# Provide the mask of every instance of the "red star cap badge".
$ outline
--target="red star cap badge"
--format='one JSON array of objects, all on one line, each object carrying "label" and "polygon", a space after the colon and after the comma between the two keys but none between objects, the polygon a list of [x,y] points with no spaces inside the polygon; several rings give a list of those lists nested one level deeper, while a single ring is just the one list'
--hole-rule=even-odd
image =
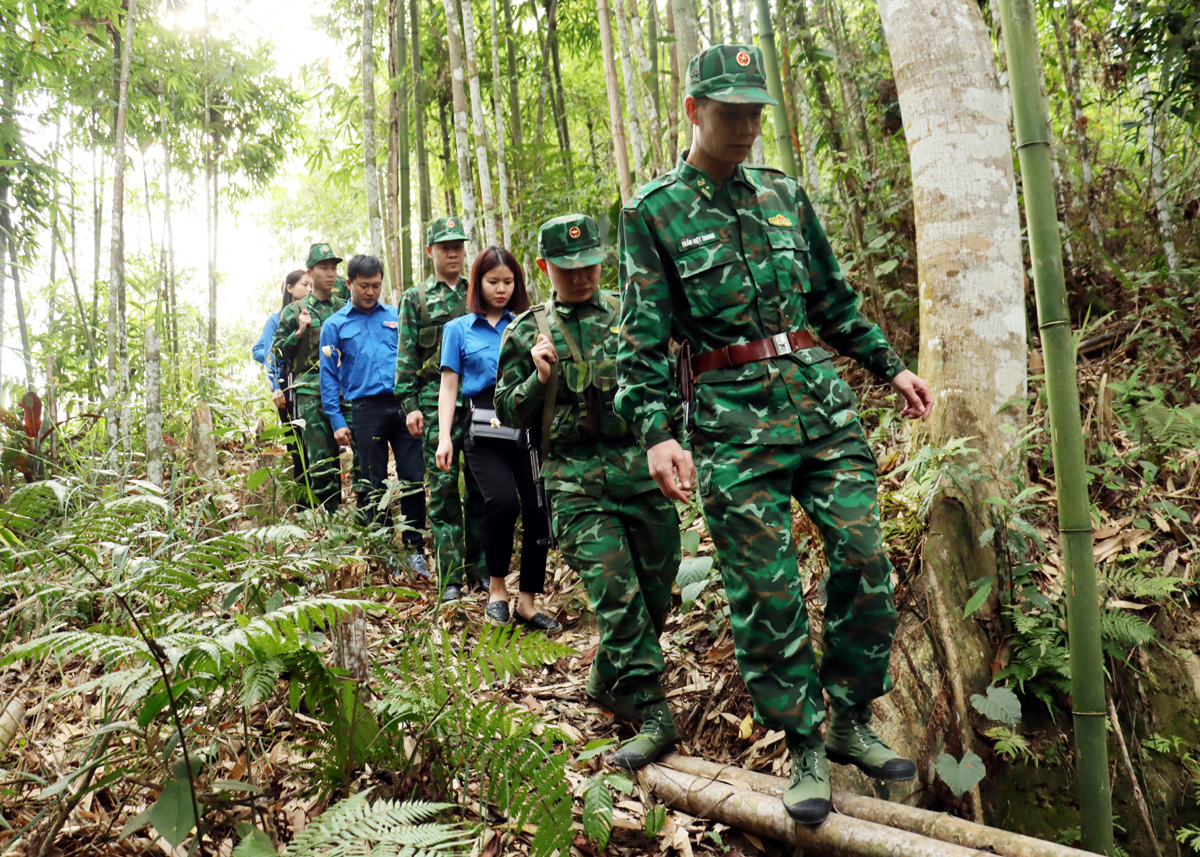
[{"label": "red star cap badge", "polygon": [[736,61],[740,66],[745,67],[749,65],[751,60],[749,55],[746,51],[741,51],[736,56]]},{"label": "red star cap badge", "polygon": [[570,238],[575,239],[579,237],[581,233],[579,227],[573,225],[569,230],[569,234]]},{"label": "red star cap badge", "polygon": [[448,219],[446,223],[447,228],[448,227],[454,227],[455,223],[453,219]]}]

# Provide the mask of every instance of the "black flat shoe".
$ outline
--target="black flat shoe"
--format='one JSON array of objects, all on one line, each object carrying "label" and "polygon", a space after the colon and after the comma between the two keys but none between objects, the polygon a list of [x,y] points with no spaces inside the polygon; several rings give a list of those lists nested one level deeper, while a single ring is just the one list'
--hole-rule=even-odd
[{"label": "black flat shoe", "polygon": [[524,626],[529,629],[540,631],[549,634],[557,633],[562,631],[562,625],[550,617],[543,613],[539,612],[528,618],[522,616],[519,611],[513,610],[513,621]]},{"label": "black flat shoe", "polygon": [[494,624],[504,625],[510,623],[510,610],[508,602],[498,600],[489,602],[485,609],[485,613],[487,620]]},{"label": "black flat shoe", "polygon": [[446,603],[456,601],[462,599],[462,593],[459,586],[451,584],[452,585],[447,585],[443,591],[441,598],[442,603]]}]

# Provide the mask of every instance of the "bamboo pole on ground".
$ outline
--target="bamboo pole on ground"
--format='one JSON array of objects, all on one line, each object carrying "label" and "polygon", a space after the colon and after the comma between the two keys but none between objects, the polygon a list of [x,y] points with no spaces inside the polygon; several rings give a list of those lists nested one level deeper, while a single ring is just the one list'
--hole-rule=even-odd
[{"label": "bamboo pole on ground", "polygon": [[836,857],[985,857],[983,852],[840,814],[833,814],[819,826],[800,825],[788,815],[779,798],[753,791],[739,789],[721,781],[694,776],[657,765],[648,765],[638,771],[638,779],[644,787],[651,790],[665,803],[690,815],[716,820],[756,835],[797,846],[800,853]]},{"label": "bamboo pole on ground", "polygon": [[1049,422],[1051,427],[1060,535],[1065,566],[1072,693],[1082,844],[1086,851],[1113,854],[1112,802],[1108,763],[1105,677],[1102,663],[1099,598],[1092,546],[1093,541],[1076,370],[1076,357],[1066,299],[1060,238],[1046,129],[1047,119],[1039,85],[1040,56],[1037,39],[1035,11],[1032,0],[1001,0],[1000,5],[1012,91],[1017,149],[1021,168],[1040,334],[1045,367]]},{"label": "bamboo pole on ground", "polygon": [[[957,845],[1007,857],[1083,857],[1084,852],[1077,849],[978,824],[946,814],[840,791],[834,791],[833,804],[837,813]],[[729,765],[722,765],[704,760],[672,753],[660,757],[657,764],[706,780],[721,780],[735,786],[775,797],[781,797],[789,783],[785,779]]]}]

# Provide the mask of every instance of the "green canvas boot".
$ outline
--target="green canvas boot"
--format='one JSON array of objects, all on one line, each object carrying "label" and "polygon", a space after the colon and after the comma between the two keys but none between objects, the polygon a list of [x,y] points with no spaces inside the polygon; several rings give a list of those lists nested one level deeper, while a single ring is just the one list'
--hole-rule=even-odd
[{"label": "green canvas boot", "polygon": [[870,776],[882,781],[899,781],[915,778],[917,771],[915,764],[894,752],[868,725],[871,715],[870,703],[843,709],[834,707],[827,733],[825,744],[829,760],[842,764],[853,764]]},{"label": "green canvas boot", "polygon": [[818,736],[797,737],[788,741],[792,766],[789,788],[785,791],[782,799],[787,812],[797,822],[808,825],[819,825],[825,821],[832,809],[829,767],[824,744]]},{"label": "green canvas boot", "polygon": [[585,688],[585,692],[587,696],[612,712],[615,716],[629,720],[636,720],[640,718],[640,712],[635,702],[632,694],[620,695],[614,693],[602,683],[598,672],[593,663]]},{"label": "green canvas boot", "polygon": [[680,736],[667,701],[664,699],[641,706],[642,723],[641,730],[637,736],[613,753],[609,761],[612,766],[631,770],[639,768],[653,761],[677,742]]}]

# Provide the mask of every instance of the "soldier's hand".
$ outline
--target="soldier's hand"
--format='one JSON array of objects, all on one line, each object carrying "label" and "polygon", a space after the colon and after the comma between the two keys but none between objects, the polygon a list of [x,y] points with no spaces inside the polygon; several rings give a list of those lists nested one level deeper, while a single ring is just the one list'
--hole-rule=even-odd
[{"label": "soldier's hand", "polygon": [[540,334],[536,343],[530,353],[537,369],[538,381],[543,384],[547,384],[551,371],[551,364],[557,363],[557,354],[553,343],[544,334]]},{"label": "soldier's hand", "polygon": [[686,502],[689,498],[692,486],[695,481],[696,471],[690,451],[684,451],[676,440],[670,439],[650,447],[647,453],[650,473],[664,495],[669,498]]},{"label": "soldier's hand", "polygon": [[343,427],[335,430],[334,437],[337,443],[341,446],[347,447],[351,446],[352,440],[352,435],[350,429]]},{"label": "soldier's hand", "polygon": [[407,413],[406,418],[406,426],[411,435],[415,437],[419,437],[423,434],[424,426],[424,419],[422,411],[418,410],[414,410]]},{"label": "soldier's hand", "polygon": [[312,321],[311,315],[307,309],[303,309],[298,316],[298,326],[297,335],[301,337],[310,326]]},{"label": "soldier's hand", "polygon": [[286,400],[285,395],[282,389],[277,389],[272,392],[272,399],[278,410],[283,410],[286,405]]},{"label": "soldier's hand", "polygon": [[435,461],[438,468],[444,472],[450,472],[453,459],[453,446],[452,441],[448,438],[442,437],[439,441],[435,456]]},{"label": "soldier's hand", "polygon": [[902,416],[926,420],[932,411],[933,401],[928,383],[910,370],[905,370],[895,376],[891,381],[892,386],[904,396],[906,405],[901,412]]}]

